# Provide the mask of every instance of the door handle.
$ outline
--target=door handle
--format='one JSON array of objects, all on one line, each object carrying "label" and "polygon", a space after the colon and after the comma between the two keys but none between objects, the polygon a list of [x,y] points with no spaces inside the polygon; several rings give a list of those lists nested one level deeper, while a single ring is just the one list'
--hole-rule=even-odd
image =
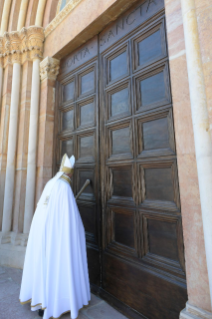
[{"label": "door handle", "polygon": [[91,180],[87,179],[82,187],[78,193],[75,198],[77,200],[80,196],[86,187],[90,184],[90,181]]}]

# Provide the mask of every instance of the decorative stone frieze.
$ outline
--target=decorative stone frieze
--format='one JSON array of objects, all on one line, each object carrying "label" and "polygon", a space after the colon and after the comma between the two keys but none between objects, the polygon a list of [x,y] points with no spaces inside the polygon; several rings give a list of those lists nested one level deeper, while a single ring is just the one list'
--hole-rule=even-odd
[{"label": "decorative stone frieze", "polygon": [[66,5],[46,27],[44,32],[46,37],[62,22],[67,16],[82,0],[70,0]]},{"label": "decorative stone frieze", "polygon": [[45,36],[44,35],[44,31],[42,27],[33,26],[26,28],[22,28],[21,31],[9,32],[5,32],[3,37],[0,37],[0,66],[2,63],[5,67],[9,63],[23,63],[27,60],[42,59],[43,53],[43,45]]},{"label": "decorative stone frieze", "polygon": [[59,72],[60,62],[59,60],[50,57],[46,57],[40,64],[40,71],[41,81],[47,78],[52,80],[56,80],[56,78]]}]

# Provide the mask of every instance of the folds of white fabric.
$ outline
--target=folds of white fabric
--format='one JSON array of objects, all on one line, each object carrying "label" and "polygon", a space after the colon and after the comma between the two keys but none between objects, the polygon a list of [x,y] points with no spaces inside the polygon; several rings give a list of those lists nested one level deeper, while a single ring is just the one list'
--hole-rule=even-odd
[{"label": "folds of white fabric", "polygon": [[31,309],[34,310],[41,308],[45,308],[44,319],[54,318],[58,318],[65,312],[70,311],[72,319],[77,318],[79,309],[88,304],[90,299],[90,289],[88,273],[86,250],[85,233],[81,218],[70,185],[64,181],[58,178],[51,192],[47,207],[39,204],[34,216],[31,228],[26,253],[20,296],[20,301],[25,302],[31,299]]}]

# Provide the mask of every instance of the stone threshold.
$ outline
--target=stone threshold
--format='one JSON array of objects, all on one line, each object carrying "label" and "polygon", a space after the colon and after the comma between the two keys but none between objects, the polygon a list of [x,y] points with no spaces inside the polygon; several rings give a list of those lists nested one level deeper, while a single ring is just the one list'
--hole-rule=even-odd
[{"label": "stone threshold", "polygon": [[180,315],[180,319],[212,319],[212,313],[204,310],[200,308],[194,306],[187,302],[186,304],[186,308],[181,311]]}]

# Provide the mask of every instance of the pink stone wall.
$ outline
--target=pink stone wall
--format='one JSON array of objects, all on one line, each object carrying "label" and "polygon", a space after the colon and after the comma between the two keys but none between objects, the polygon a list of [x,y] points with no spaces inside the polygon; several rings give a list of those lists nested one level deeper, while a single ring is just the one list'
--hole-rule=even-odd
[{"label": "pink stone wall", "polygon": [[109,0],[105,1],[89,0],[83,0],[72,12],[64,19],[62,23],[58,25],[56,29],[51,32],[48,36],[45,41],[44,52],[44,57],[51,56],[59,59],[69,53],[89,39],[100,32],[106,25],[117,18],[122,13],[128,8],[134,4],[137,0]]},{"label": "pink stone wall", "polygon": [[184,38],[183,26],[181,10],[181,0],[165,0],[165,6],[167,29],[168,47],[170,63],[170,69],[172,93],[175,131],[177,153],[179,181],[180,187],[181,205],[183,228],[185,250],[186,272],[187,279],[188,297],[190,303],[206,310],[211,311],[208,279],[205,251],[202,221],[199,192],[197,172],[194,142],[190,102],[189,84],[188,82],[186,56]]}]

